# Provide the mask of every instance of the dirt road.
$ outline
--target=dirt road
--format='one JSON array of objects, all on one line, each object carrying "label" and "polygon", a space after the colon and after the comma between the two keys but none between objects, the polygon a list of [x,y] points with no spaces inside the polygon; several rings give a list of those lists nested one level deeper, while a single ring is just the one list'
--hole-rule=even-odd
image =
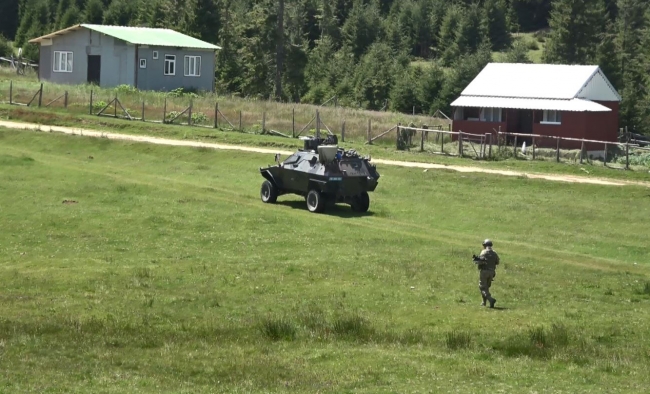
[{"label": "dirt road", "polygon": [[[55,132],[67,134],[139,142],[163,145],[194,147],[201,147],[224,150],[236,150],[248,152],[273,154],[278,153],[285,155],[293,154],[293,151],[285,151],[276,149],[260,148],[243,146],[168,139],[154,137],[112,133],[92,130],[18,122],[0,121],[0,127],[24,130],[35,130],[45,132]],[[372,159],[373,163],[378,164],[429,169],[443,169],[469,173],[484,173],[505,176],[525,177],[535,179],[573,183],[580,183],[615,186],[636,185],[650,187],[650,182],[631,181],[568,175],[530,173],[465,166],[452,166],[437,164],[376,159]]]}]

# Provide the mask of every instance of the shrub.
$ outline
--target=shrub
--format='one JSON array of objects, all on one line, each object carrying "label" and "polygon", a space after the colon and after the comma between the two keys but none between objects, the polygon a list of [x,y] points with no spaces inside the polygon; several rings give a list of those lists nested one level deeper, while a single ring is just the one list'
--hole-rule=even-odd
[{"label": "shrub", "polygon": [[130,94],[137,93],[138,89],[133,86],[125,84],[123,84],[115,87],[115,92],[118,93]]},{"label": "shrub", "polygon": [[12,46],[9,43],[5,37],[1,34],[0,35],[0,56],[10,56],[13,52]]},{"label": "shrub", "polygon": [[529,40],[526,45],[529,50],[539,50],[539,46],[537,41],[533,40]]}]

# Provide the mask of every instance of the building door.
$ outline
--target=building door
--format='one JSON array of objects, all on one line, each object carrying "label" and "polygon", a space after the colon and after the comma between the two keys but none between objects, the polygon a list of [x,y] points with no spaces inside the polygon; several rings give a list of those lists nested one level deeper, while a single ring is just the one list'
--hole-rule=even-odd
[{"label": "building door", "polygon": [[87,82],[97,84],[95,85],[100,85],[101,65],[101,56],[97,55],[88,55],[88,63]]},{"label": "building door", "polygon": [[532,134],[533,130],[533,110],[519,110],[519,133]]}]

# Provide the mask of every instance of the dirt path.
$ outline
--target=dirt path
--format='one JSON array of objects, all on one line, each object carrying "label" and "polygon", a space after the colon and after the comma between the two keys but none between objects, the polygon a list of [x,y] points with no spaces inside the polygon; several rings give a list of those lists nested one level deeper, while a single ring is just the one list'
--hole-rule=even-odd
[{"label": "dirt path", "polygon": [[[36,130],[44,132],[57,132],[66,134],[105,138],[110,139],[149,143],[163,145],[194,147],[202,147],[225,150],[236,150],[248,152],[273,154],[277,153],[288,155],[295,152],[275,149],[261,148],[224,144],[208,143],[196,141],[190,141],[114,133],[110,133],[92,130],[18,122],[0,121],[0,127],[24,130]],[[580,183],[615,186],[636,185],[650,187],[650,182],[630,181],[601,178],[593,178],[570,175],[527,173],[515,171],[500,170],[466,166],[453,166],[429,163],[410,162],[378,159],[372,159],[373,163],[379,164],[429,169],[444,169],[469,173],[475,172],[506,176],[525,177],[533,179],[540,179],[573,183]]]}]

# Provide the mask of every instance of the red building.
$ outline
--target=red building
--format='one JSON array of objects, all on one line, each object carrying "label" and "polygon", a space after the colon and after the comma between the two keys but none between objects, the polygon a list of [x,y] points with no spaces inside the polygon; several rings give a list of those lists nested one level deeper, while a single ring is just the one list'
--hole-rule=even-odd
[{"label": "red building", "polygon": [[[451,105],[454,110],[453,117],[453,130],[476,134],[496,133],[497,131],[565,137],[616,142],[618,134],[618,117],[620,96],[598,66],[587,65],[517,64],[507,63],[489,63]],[[534,142],[539,146],[552,146],[557,143],[552,139],[538,139]],[[581,142],[563,142],[561,147],[580,149]],[[602,150],[602,146],[592,148]]]}]

